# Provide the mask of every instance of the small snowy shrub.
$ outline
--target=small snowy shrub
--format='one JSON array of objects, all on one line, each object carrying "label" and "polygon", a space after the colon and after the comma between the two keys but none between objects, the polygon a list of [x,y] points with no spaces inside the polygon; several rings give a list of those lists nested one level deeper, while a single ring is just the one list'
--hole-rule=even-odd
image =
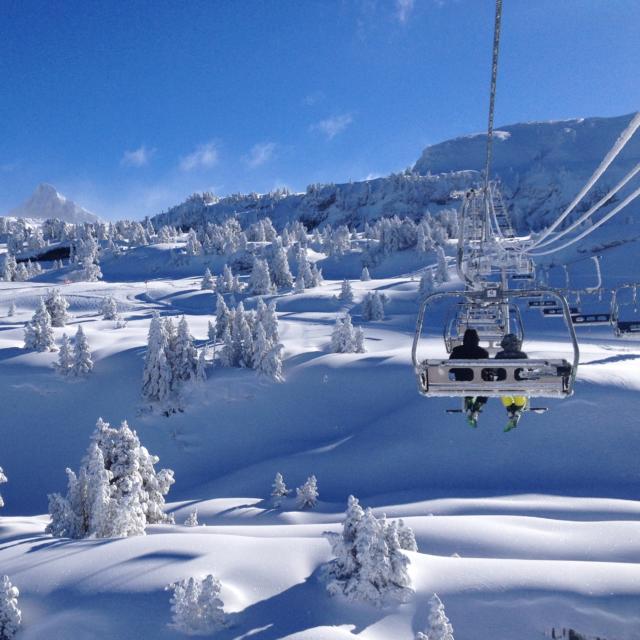
[{"label": "small snowy shrub", "polygon": [[383,606],[388,600],[405,601],[412,592],[410,579],[407,571],[408,559],[402,552],[397,533],[397,522],[388,523],[383,519],[378,520],[370,509],[363,511],[355,497],[350,495],[342,533],[325,533],[336,558],[323,567],[327,590],[332,595],[342,594],[349,599],[367,602],[376,606]]},{"label": "small snowy shrub", "polygon": [[316,506],[319,494],[317,488],[317,478],[312,474],[302,486],[296,489],[296,502],[299,509],[309,509]]},{"label": "small snowy shrub", "polygon": [[198,517],[198,512],[195,506],[189,513],[188,517],[184,520],[184,526],[193,527],[199,526]]},{"label": "small snowy shrub", "polygon": [[220,598],[221,583],[210,574],[202,580],[192,577],[170,585],[167,589],[174,590],[171,598],[172,626],[180,632],[190,635],[210,635],[225,625],[226,620],[223,608],[224,604]]},{"label": "small snowy shrub", "polygon": [[405,524],[403,520],[399,518],[397,525],[397,531],[398,539],[401,549],[408,551],[418,551],[418,548],[414,532],[413,532],[412,528]]},{"label": "small snowy shrub", "polygon": [[371,277],[368,269],[365,265],[362,270],[361,277],[361,281],[370,281]]},{"label": "small snowy shrub", "polygon": [[354,328],[352,322],[351,317],[348,313],[343,317],[338,317],[333,329],[331,339],[331,351],[335,353],[361,353],[365,352],[364,341],[364,334],[360,328]]},{"label": "small snowy shrub", "polygon": [[19,590],[12,584],[8,576],[4,575],[0,580],[0,640],[11,640],[16,636],[22,621],[21,611],[18,607]]},{"label": "small snowy shrub", "polygon": [[290,491],[286,486],[284,479],[281,473],[277,472],[274,479],[272,486],[271,496],[274,498],[274,502],[278,507],[280,503],[280,498],[285,497],[289,495]]},{"label": "small snowy shrub", "polygon": [[144,534],[145,525],[170,522],[172,518],[164,513],[164,498],[174,481],[172,470],[164,469],[156,472],[154,465],[159,461],[158,457],[151,454],[141,445],[136,432],[130,429],[125,420],[119,428],[114,428],[99,418],[89,447],[77,475],[67,468],[68,487],[66,496],[57,493],[49,495],[49,512],[52,519],[45,531],[57,537],[81,538],[92,536],[100,538],[111,537],[122,537]]},{"label": "small snowy shrub", "polygon": [[14,302],[12,301],[9,306],[7,315],[8,317],[12,317],[15,316],[16,310],[16,306]]},{"label": "small snowy shrub", "polygon": [[353,302],[354,296],[351,285],[350,281],[345,279],[341,285],[341,290],[339,296],[338,294],[338,299],[343,302],[349,303]]},{"label": "small snowy shrub", "polygon": [[454,640],[453,629],[446,615],[444,606],[439,597],[434,593],[429,602],[430,610],[428,620],[428,627],[425,633],[419,632],[416,636],[416,640]]},{"label": "small snowy shrub", "polygon": [[114,298],[110,295],[103,298],[100,311],[102,315],[104,320],[118,320],[118,315],[117,304]]},{"label": "small snowy shrub", "polygon": [[385,296],[377,292],[370,292],[365,295],[362,304],[362,318],[366,321],[374,320],[375,321],[383,320],[385,316],[384,311],[384,306]]},{"label": "small snowy shrub", "polygon": [[214,290],[215,286],[215,281],[213,277],[209,268],[206,268],[204,275],[201,282],[201,290]]}]

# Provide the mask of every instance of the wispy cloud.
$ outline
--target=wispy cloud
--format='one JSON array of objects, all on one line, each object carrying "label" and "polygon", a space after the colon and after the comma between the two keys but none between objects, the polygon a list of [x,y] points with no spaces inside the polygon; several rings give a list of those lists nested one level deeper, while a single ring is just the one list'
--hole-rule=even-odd
[{"label": "wispy cloud", "polygon": [[218,161],[218,151],[215,143],[211,142],[198,146],[193,152],[181,158],[179,167],[183,171],[190,171],[198,169],[207,169],[213,167]]},{"label": "wispy cloud", "polygon": [[406,23],[410,16],[414,8],[415,0],[396,0],[396,16],[398,20],[402,23]]},{"label": "wispy cloud", "polygon": [[337,135],[345,130],[353,121],[353,116],[349,113],[342,114],[330,117],[310,126],[312,131],[319,131],[325,135],[329,141],[331,140]]},{"label": "wispy cloud", "polygon": [[136,150],[126,150],[123,155],[120,164],[127,167],[142,167],[148,165],[151,158],[155,153],[156,149],[150,149],[143,145]]},{"label": "wispy cloud", "polygon": [[325,96],[324,92],[320,90],[309,93],[304,96],[302,103],[306,106],[313,106],[324,100]]},{"label": "wispy cloud", "polygon": [[255,168],[263,165],[273,158],[277,147],[276,143],[272,142],[262,142],[254,145],[251,149],[248,155],[243,158],[244,162],[251,168]]}]

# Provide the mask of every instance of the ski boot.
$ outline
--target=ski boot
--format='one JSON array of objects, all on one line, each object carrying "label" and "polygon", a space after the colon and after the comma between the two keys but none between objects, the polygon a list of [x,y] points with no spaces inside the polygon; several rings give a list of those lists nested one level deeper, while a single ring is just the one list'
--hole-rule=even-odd
[{"label": "ski boot", "polygon": [[467,423],[473,428],[477,428],[477,423],[478,417],[480,412],[476,410],[472,410],[467,412]]},{"label": "ski boot", "polygon": [[509,412],[509,419],[504,429],[505,433],[510,431],[516,428],[520,419],[522,415],[520,411]]}]

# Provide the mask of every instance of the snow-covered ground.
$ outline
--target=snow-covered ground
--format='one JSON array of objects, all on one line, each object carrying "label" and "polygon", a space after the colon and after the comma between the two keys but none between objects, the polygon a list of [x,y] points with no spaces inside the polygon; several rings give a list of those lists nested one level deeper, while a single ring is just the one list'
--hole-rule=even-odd
[{"label": "snow-covered ground", "polygon": [[[278,638],[408,640],[425,627],[429,597],[438,592],[459,640],[534,640],[555,627],[569,627],[610,640],[632,640],[640,635],[640,438],[638,412],[640,341],[620,341],[604,328],[581,332],[581,365],[573,398],[544,402],[547,414],[525,416],[516,431],[503,433],[506,416],[500,403],[491,400],[475,431],[459,416],[444,413],[456,400],[420,398],[409,361],[417,308],[416,263],[410,255],[380,266],[370,282],[354,281],[355,303],[347,306],[335,299],[342,275],[355,276],[356,264],[328,265],[324,286],[276,297],[281,340],[285,346],[284,383],[265,382],[248,370],[210,368],[206,383],[186,389],[182,411],[168,417],[147,410],[140,397],[142,365],[151,314],[185,315],[198,344],[205,343],[215,296],[199,290],[202,264],[167,272],[168,250],[150,246],[103,267],[105,282],[61,284],[74,318],[67,327],[54,329],[57,339],[82,324],[97,366],[87,379],[69,380],[53,371],[56,354],[24,351],[22,328],[51,282],[0,283],[0,398],[2,409],[0,462],[10,482],[0,488],[6,504],[0,515],[0,569],[19,587],[24,623],[20,638],[182,638],[171,626],[167,585],[187,576],[218,576],[231,625],[215,637],[264,640]],[[65,489],[65,466],[77,469],[99,415],[113,424],[127,418],[145,446],[177,475],[168,500],[179,524],[196,505],[201,526],[155,525],[143,537],[71,541],[45,535],[47,494]],[[338,531],[349,493],[388,517],[401,517],[415,530],[419,552],[409,552],[414,595],[407,603],[380,609],[327,596],[318,568],[332,556],[323,531]],[[525,312],[528,354],[567,357],[570,352],[561,321]],[[315,473],[321,498],[315,510],[299,511],[289,499],[277,510],[267,497],[277,470],[293,488]],[[337,314],[349,308],[366,335],[364,354],[329,354],[330,334]],[[384,321],[363,322],[359,302],[372,289],[388,296]],[[444,356],[438,316],[428,322],[423,355]],[[101,320],[99,304],[107,293],[116,298],[127,327]],[[611,250],[612,277],[621,277],[636,244]],[[18,306],[16,316],[5,317],[11,300]],[[577,265],[578,276],[590,277],[584,262]]]}]

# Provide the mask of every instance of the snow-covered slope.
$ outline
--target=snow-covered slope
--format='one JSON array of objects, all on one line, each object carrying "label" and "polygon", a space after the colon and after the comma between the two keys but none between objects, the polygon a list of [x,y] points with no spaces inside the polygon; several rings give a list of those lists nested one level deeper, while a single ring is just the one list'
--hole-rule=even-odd
[{"label": "snow-covered slope", "polygon": [[68,199],[57,191],[52,185],[44,183],[38,185],[28,200],[8,213],[9,216],[20,218],[41,219],[58,219],[70,223],[98,222],[99,218],[73,201]]},{"label": "snow-covered slope", "polygon": [[[457,138],[428,147],[415,164],[414,171],[361,182],[309,186],[305,193],[295,194],[279,191],[268,194],[235,195],[219,199],[209,194],[192,196],[185,202],[154,218],[153,224],[194,225],[206,220],[216,222],[235,214],[249,222],[269,215],[279,228],[289,220],[300,219],[310,227],[323,223],[361,225],[364,221],[394,214],[421,217],[428,209],[435,213],[441,208],[457,206],[454,193],[475,184],[484,165],[486,134],[476,134]],[[507,204],[519,229],[540,228],[569,203],[595,169],[632,117],[627,115],[611,118],[591,118],[563,121],[518,124],[502,127],[495,134],[493,174],[501,179]],[[635,136],[585,201],[587,206],[598,198],[640,159],[640,136]],[[639,211],[640,204],[629,208],[628,215]]]}]

